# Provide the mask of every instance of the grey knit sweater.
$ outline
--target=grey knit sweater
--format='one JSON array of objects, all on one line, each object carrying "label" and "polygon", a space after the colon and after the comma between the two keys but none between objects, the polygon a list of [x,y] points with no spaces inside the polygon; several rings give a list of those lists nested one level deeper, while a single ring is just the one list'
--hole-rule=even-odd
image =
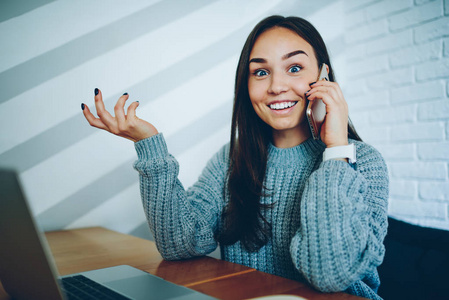
[{"label": "grey knit sweater", "polygon": [[[384,160],[374,148],[362,142],[354,141],[357,151],[357,162],[355,167],[343,161],[331,160],[322,162],[322,156],[325,146],[322,142],[310,139],[295,147],[284,149],[269,146],[265,184],[271,194],[262,198],[261,203],[274,203],[273,207],[263,211],[265,217],[272,225],[272,235],[268,243],[257,252],[249,253],[238,241],[235,245],[221,247],[222,259],[254,268],[269,273],[309,283],[322,292],[345,291],[351,294],[373,299],[380,299],[376,292],[380,283],[376,267],[381,264],[385,253],[383,242],[387,229],[388,174]],[[197,182],[186,191],[178,179],[179,165],[175,158],[169,154],[163,135],[159,134],[150,138],[135,143],[138,159],[133,166],[140,174],[140,187],[143,204],[147,219],[160,253],[165,259],[172,260],[207,255],[218,247],[213,235],[222,229],[221,214],[228,200],[228,193],[223,189],[229,162],[229,145],[225,145],[208,163]]]}]

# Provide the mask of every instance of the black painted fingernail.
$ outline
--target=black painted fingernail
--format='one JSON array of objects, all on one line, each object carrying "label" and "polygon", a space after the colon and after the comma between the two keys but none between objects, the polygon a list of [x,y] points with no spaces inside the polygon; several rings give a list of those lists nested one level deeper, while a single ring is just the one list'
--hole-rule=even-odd
[{"label": "black painted fingernail", "polygon": [[123,95],[127,95],[129,94],[125,92]]},{"label": "black painted fingernail", "polygon": [[304,94],[309,94],[310,90],[309,90]]},{"label": "black painted fingernail", "polygon": [[99,91],[99,89],[97,88],[95,88],[95,96],[98,95]]},{"label": "black painted fingernail", "polygon": [[83,103],[81,103],[81,107],[83,111],[85,108],[85,104]]},{"label": "black painted fingernail", "polygon": [[308,86],[310,86],[316,83],[317,82],[313,82]]}]

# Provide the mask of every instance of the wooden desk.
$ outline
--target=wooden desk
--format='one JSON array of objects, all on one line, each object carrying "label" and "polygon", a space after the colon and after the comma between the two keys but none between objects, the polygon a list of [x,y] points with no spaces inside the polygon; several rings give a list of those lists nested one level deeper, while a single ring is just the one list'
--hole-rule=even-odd
[{"label": "wooden desk", "polygon": [[[59,273],[63,275],[124,264],[130,265],[173,282],[221,299],[244,299],[276,294],[288,294],[299,295],[308,299],[324,299],[353,300],[362,298],[343,293],[322,294],[301,283],[261,272],[251,268],[209,257],[205,257],[181,261],[164,261],[156,248],[155,243],[150,241],[98,227],[91,228],[62,231],[47,232],[46,236],[53,254]],[[10,299],[5,293],[0,285],[0,299]]]}]

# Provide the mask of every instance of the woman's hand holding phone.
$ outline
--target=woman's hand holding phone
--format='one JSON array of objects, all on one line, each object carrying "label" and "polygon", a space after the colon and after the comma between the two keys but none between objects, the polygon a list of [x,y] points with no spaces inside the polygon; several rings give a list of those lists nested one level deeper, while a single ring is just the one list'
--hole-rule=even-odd
[{"label": "woman's hand holding phone", "polygon": [[328,148],[337,146],[348,145],[348,107],[340,87],[337,83],[324,80],[321,80],[311,85],[311,90],[307,93],[307,97],[310,102],[316,99],[322,99],[326,107],[326,116],[320,132],[321,140],[325,143]]},{"label": "woman's hand holding phone", "polygon": [[126,101],[130,97],[126,93],[119,98],[114,108],[115,116],[112,116],[105,108],[102,98],[102,94],[100,90],[96,88],[95,93],[95,105],[99,119],[95,117],[90,111],[87,105],[82,104],[83,114],[91,126],[105,130],[113,134],[126,138],[135,142],[152,136],[158,134],[157,129],[151,124],[141,119],[136,116],[136,109],[140,103],[134,102],[127,108],[127,114],[125,114],[124,107]]}]

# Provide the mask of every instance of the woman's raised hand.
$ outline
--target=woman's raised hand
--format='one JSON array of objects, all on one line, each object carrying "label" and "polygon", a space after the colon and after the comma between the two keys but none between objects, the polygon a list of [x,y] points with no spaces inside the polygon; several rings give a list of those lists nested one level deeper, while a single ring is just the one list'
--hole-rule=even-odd
[{"label": "woman's raised hand", "polygon": [[95,107],[99,118],[96,118],[90,111],[87,105],[82,104],[83,114],[91,126],[105,130],[113,134],[126,138],[135,142],[152,136],[158,134],[157,129],[151,124],[141,119],[136,116],[136,109],[139,105],[139,102],[134,102],[127,108],[127,114],[125,114],[124,107],[126,101],[130,96],[126,93],[119,98],[114,108],[115,117],[110,114],[105,108],[102,98],[102,94],[99,89],[95,89]]},{"label": "woman's raised hand", "polygon": [[306,94],[309,100],[322,99],[326,106],[326,116],[321,128],[320,136],[322,141],[329,147],[348,145],[348,106],[344,98],[343,94],[339,85],[335,82],[321,80],[311,85],[311,90]]}]

